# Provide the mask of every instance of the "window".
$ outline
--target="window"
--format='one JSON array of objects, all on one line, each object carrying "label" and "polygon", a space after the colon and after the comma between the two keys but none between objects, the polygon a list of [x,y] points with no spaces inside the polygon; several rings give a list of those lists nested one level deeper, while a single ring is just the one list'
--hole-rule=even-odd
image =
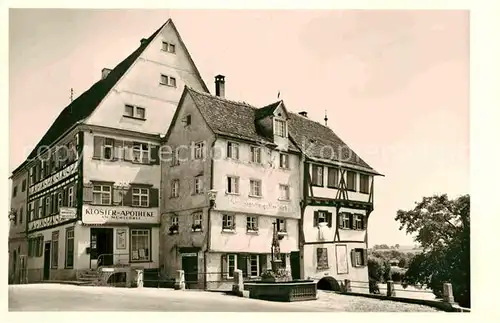
[{"label": "window", "polygon": [[227,276],[230,278],[234,278],[234,271],[236,268],[236,262],[237,256],[233,254],[229,254],[228,256],[227,254]]},{"label": "window", "polygon": [[42,160],[40,164],[40,178],[42,179],[46,177],[47,176],[46,171],[46,161]]},{"label": "window", "polygon": [[261,197],[262,195],[262,185],[260,180],[250,180],[250,196]]},{"label": "window", "polygon": [[228,142],[227,145],[227,158],[235,159],[239,159],[239,144],[232,142]]},{"label": "window", "polygon": [[280,200],[290,200],[290,189],[289,185],[280,184],[279,186],[280,194]]},{"label": "window", "polygon": [[227,178],[227,193],[232,194],[239,194],[239,177],[229,176]]},{"label": "window", "polygon": [[257,217],[255,216],[247,216],[247,231],[258,231],[258,226]]},{"label": "window", "polygon": [[180,150],[176,149],[172,152],[172,157],[171,164],[172,168],[174,166],[176,166],[180,164],[179,161],[179,151]]},{"label": "window", "polygon": [[286,223],[285,219],[277,219],[276,222],[276,226],[277,232],[286,232]]},{"label": "window", "polygon": [[261,162],[261,148],[259,147],[250,147],[251,151],[251,160],[253,163],[257,163],[260,164]]},{"label": "window", "polygon": [[44,207],[43,203],[43,199],[42,197],[39,201],[38,208],[38,213],[37,218],[42,218],[43,216],[43,207]]},{"label": "window", "polygon": [[354,267],[365,266],[367,265],[367,253],[366,249],[356,248],[351,251],[353,268]]},{"label": "window", "polygon": [[274,134],[277,136],[282,137],[286,137],[286,123],[284,120],[276,119],[275,120],[275,129]]},{"label": "window", "polygon": [[162,42],[162,50],[167,52],[175,54],[175,46],[176,45],[172,44],[166,42]]},{"label": "window", "polygon": [[346,229],[350,229],[351,227],[351,214],[347,213],[343,213],[340,215],[341,219],[341,228]]},{"label": "window", "polygon": [[260,268],[259,263],[259,256],[254,254],[255,255],[250,255],[249,259],[250,265],[250,277],[258,277],[259,275]]},{"label": "window", "polygon": [[17,194],[17,187],[16,185],[13,189],[13,198],[15,198]]},{"label": "window", "polygon": [[337,188],[339,183],[338,170],[337,168],[329,167],[328,170],[328,179],[327,186],[330,188]]},{"label": "window", "polygon": [[150,261],[150,242],[151,234],[149,229],[131,229],[130,231],[131,257],[131,261],[137,262],[144,261]]},{"label": "window", "polygon": [[51,205],[52,207],[51,201],[51,197],[49,194],[47,197],[46,195],[45,202],[45,215],[49,216],[52,212],[52,210]]},{"label": "window", "polygon": [[177,178],[176,180],[173,180],[171,184],[171,198],[174,198],[179,197],[179,186],[180,182]]},{"label": "window", "polygon": [[327,219],[327,212],[321,211],[319,211],[318,214],[318,224],[322,223],[326,223],[328,222]]},{"label": "window", "polygon": [[286,154],[284,154],[280,153],[280,168],[284,169],[288,169],[289,167],[289,156]]},{"label": "window", "polygon": [[94,185],[93,188],[93,204],[104,205],[110,205],[111,203],[111,187],[106,185]]},{"label": "window", "polygon": [[323,166],[317,165],[312,165],[312,184],[316,186],[323,186]]},{"label": "window", "polygon": [[235,228],[235,220],[234,215],[225,215],[227,214],[223,215],[222,225],[222,229],[225,230],[234,230]]},{"label": "window", "polygon": [[347,187],[348,190],[356,191],[356,173],[351,171],[347,171],[346,173]]},{"label": "window", "polygon": [[68,228],[66,231],[66,252],[65,267],[68,268],[73,268],[74,250],[74,228]]},{"label": "window", "polygon": [[22,224],[23,222],[23,207],[21,207],[19,213],[19,224]]},{"label": "window", "polygon": [[132,188],[132,206],[148,207],[149,205],[149,189],[147,188]]},{"label": "window", "polygon": [[34,172],[34,167],[31,167],[29,170],[29,176],[30,182],[31,184],[35,183]]},{"label": "window", "polygon": [[148,163],[149,161],[149,155],[150,149],[149,144],[145,143],[134,142],[133,145],[133,160],[134,162],[143,163]]},{"label": "window", "polygon": [[73,187],[69,187],[68,190],[68,207],[73,207]]},{"label": "window", "polygon": [[327,248],[317,248],[317,269],[326,269],[329,267],[328,264],[328,257]]},{"label": "window", "polygon": [[161,79],[160,83],[163,85],[171,86],[172,87],[176,87],[176,79],[174,77],[163,75],[161,75]]},{"label": "window", "polygon": [[195,144],[195,149],[194,151],[195,155],[195,159],[203,159],[204,157],[204,142],[199,142]]},{"label": "window", "polygon": [[26,184],[26,179],[23,179],[22,184],[22,192],[25,192],[26,190],[26,186],[27,182]]},{"label": "window", "polygon": [[368,194],[369,192],[369,176],[365,174],[360,174],[360,192],[363,193]]},{"label": "window", "polygon": [[201,231],[202,227],[202,212],[197,212],[193,214],[193,223],[192,227],[193,231]]},{"label": "window", "polygon": [[171,225],[174,226],[178,226],[179,222],[179,217],[176,215],[172,215],[171,220]]},{"label": "window", "polygon": [[194,178],[194,194],[202,194],[203,192],[203,176],[198,176]]},{"label": "window", "polygon": [[354,229],[359,230],[364,230],[365,225],[364,222],[364,216],[359,214],[355,214],[357,215],[354,215]]},{"label": "window", "polygon": [[58,268],[58,256],[59,252],[58,248],[59,232],[60,231],[55,231],[53,232],[52,233],[51,252],[51,268],[56,269]]},{"label": "window", "polygon": [[128,105],[125,105],[125,109],[124,116],[139,119],[145,119],[145,108],[135,106],[126,104]]},{"label": "window", "polygon": [[34,211],[35,213],[34,206],[34,202],[30,202],[28,205],[28,221],[30,221],[34,220]]},{"label": "window", "polygon": [[62,192],[58,192],[57,195],[57,207],[55,212],[59,212],[61,206],[63,206],[63,196]]}]

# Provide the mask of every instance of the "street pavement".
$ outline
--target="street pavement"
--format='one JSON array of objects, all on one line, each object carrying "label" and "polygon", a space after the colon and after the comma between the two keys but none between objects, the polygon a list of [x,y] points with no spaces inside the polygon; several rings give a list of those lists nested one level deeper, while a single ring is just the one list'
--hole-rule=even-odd
[{"label": "street pavement", "polygon": [[322,291],[318,291],[318,299],[311,301],[284,303],[263,301],[233,296],[221,293],[192,290],[178,291],[170,289],[142,288],[121,288],[80,286],[56,284],[32,284],[28,285],[9,285],[9,311],[130,311],[134,312],[147,311],[202,312],[433,312],[437,310],[427,306],[351,296]]}]

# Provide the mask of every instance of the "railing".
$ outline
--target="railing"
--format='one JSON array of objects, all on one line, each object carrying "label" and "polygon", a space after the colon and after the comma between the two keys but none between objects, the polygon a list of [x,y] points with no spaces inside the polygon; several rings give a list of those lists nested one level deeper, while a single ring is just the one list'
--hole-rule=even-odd
[{"label": "railing", "polygon": [[[128,265],[130,264],[129,259],[129,253],[105,253],[107,254],[102,254],[98,255],[97,260],[97,268],[99,271],[102,267],[109,266],[124,265]],[[111,264],[107,265],[101,264],[104,262],[105,258],[111,258]],[[124,260],[122,258],[126,257]]]}]

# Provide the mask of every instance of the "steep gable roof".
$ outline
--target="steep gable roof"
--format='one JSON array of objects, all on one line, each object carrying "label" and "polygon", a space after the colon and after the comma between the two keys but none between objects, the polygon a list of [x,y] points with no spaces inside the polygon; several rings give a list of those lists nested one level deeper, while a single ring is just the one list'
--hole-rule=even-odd
[{"label": "steep gable roof", "polygon": [[[246,103],[232,101],[205,93],[199,92],[186,86],[183,95],[189,94],[210,128],[217,134],[258,142],[273,144],[273,139],[265,136],[256,125],[255,121],[271,113],[283,101],[279,101],[259,109]],[[373,172],[379,174],[344,143],[331,129],[319,123],[288,111],[289,121],[289,141],[293,150],[302,151],[308,158],[315,159],[332,160]]]},{"label": "steep gable roof", "polygon": [[102,79],[93,84],[90,88],[65,107],[38,143],[24,162],[13,171],[14,174],[27,163],[36,157],[40,153],[44,153],[46,149],[37,152],[40,147],[51,145],[56,140],[76,124],[86,119],[94,112],[101,102],[144,51],[154,39],[167,24],[171,24],[177,36],[185,50],[190,61],[194,67],[195,71],[201,82],[204,90],[209,91],[178,32],[172,20],[168,19],[165,23],[146,39],[142,41],[139,47],[112,70],[105,79]]}]

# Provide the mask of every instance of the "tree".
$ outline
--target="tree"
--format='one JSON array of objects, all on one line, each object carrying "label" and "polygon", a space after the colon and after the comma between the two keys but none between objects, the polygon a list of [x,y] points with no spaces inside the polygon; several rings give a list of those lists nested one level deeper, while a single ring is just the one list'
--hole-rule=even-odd
[{"label": "tree", "polygon": [[409,263],[408,258],[404,257],[399,260],[398,267],[403,268],[408,268]]},{"label": "tree", "polygon": [[399,244],[395,244],[395,248],[398,249],[400,248],[400,245]]},{"label": "tree", "polygon": [[461,196],[451,201],[447,194],[424,197],[412,210],[405,211],[399,210],[395,219],[401,223],[400,230],[405,229],[408,234],[416,234],[415,240],[423,247],[422,253],[414,256],[405,275],[405,281],[411,284],[424,284],[431,288],[436,296],[441,297],[442,293],[443,283],[448,282],[452,283],[455,300],[462,306],[470,307],[470,195]]}]

